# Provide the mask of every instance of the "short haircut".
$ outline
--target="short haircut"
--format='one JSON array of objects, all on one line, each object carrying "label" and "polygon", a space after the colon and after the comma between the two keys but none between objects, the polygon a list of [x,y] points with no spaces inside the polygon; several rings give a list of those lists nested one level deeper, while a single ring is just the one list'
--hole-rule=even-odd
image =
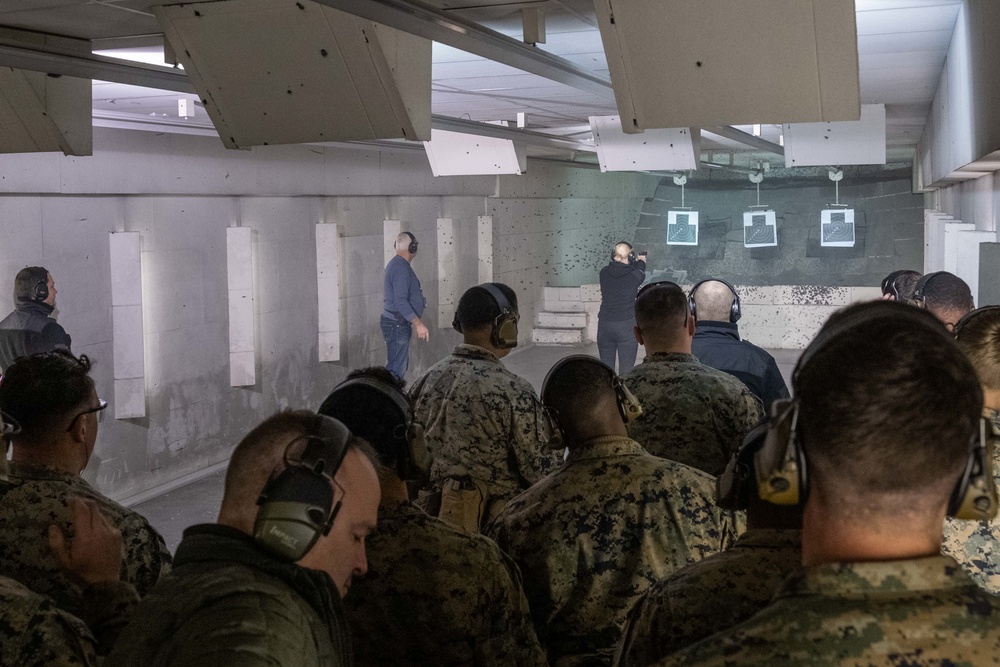
[{"label": "short haircut", "polygon": [[917,283],[920,279],[922,274],[914,270],[897,270],[889,274],[883,279],[881,289],[883,296],[892,295],[898,300],[904,302],[911,300]]},{"label": "short haircut", "polygon": [[736,297],[735,293],[723,282],[712,279],[703,282],[693,293],[699,320],[729,322],[732,306]]},{"label": "short haircut", "polygon": [[667,285],[649,287],[639,295],[635,303],[635,314],[637,326],[641,329],[644,335],[667,339],[671,339],[679,335],[689,315],[687,298],[681,288]]},{"label": "short haircut", "polygon": [[[462,295],[457,308],[456,315],[463,331],[472,331],[491,326],[496,319],[501,313],[500,308],[492,295],[486,290],[478,285],[469,289]],[[517,312],[518,308],[517,296],[513,289],[502,283],[490,283],[504,295],[512,308]]]},{"label": "short haircut", "polygon": [[31,442],[39,441],[66,429],[77,411],[88,404],[95,385],[89,374],[91,363],[87,356],[76,357],[68,351],[62,349],[19,358],[5,370],[0,386],[0,409],[16,421],[22,427],[19,439]]},{"label": "short haircut", "polygon": [[543,405],[555,411],[557,419],[563,427],[569,422],[584,422],[593,418],[594,409],[606,400],[615,401],[615,393],[612,384],[613,373],[597,359],[575,359],[565,362],[553,371],[546,381],[541,398]]},{"label": "short haircut", "polygon": [[[250,431],[235,447],[227,468],[222,505],[223,509],[236,514],[255,512],[257,499],[271,477],[284,469],[284,456],[289,444],[297,439],[315,432],[319,415],[310,411],[300,410],[280,412],[266,419]],[[351,437],[347,450],[357,450],[372,462],[377,471],[379,464],[375,454],[368,445],[358,438]]]},{"label": "short haircut", "polygon": [[934,312],[945,313],[956,312],[963,315],[974,308],[974,302],[969,285],[959,277],[949,272],[940,272],[926,280],[922,292],[925,298],[926,308]]},{"label": "short haircut", "polygon": [[878,301],[852,306],[834,314],[821,331],[843,325],[844,319],[867,309],[874,318],[854,325],[827,340],[793,376],[794,395],[800,402],[799,431],[810,469],[826,492],[837,494],[828,501],[855,507],[852,499],[861,499],[866,512],[876,514],[929,508],[949,495],[969,457],[970,439],[978,425],[983,397],[971,365],[934,315],[890,302]]},{"label": "short haircut", "polygon": [[623,241],[618,243],[614,246],[613,253],[616,258],[626,259],[633,249],[633,246],[627,242]]},{"label": "short haircut", "polygon": [[408,249],[409,244],[413,241],[415,241],[415,236],[411,236],[411,233],[403,231],[399,233],[396,238],[395,244],[394,246],[396,250]]},{"label": "short haircut", "polygon": [[21,269],[17,274],[14,281],[14,299],[18,301],[33,300],[35,287],[40,283],[47,283],[49,272],[43,267],[33,266]]},{"label": "short haircut", "polygon": [[990,391],[1000,391],[1000,308],[991,308],[980,313],[978,312],[964,323],[956,338],[959,347],[965,352],[976,372],[981,385]]},{"label": "short haircut", "polygon": [[383,390],[361,385],[334,388],[319,409],[319,413],[339,420],[346,425],[352,434],[364,440],[373,447],[380,463],[384,466],[398,471],[398,466],[407,454],[407,425],[412,413],[412,407],[407,414],[401,414],[396,404],[386,394],[396,391],[400,400],[409,405],[409,399],[403,391],[405,382],[395,377],[383,367],[373,367],[353,371],[348,374],[348,380],[363,378],[374,380],[384,386]]}]

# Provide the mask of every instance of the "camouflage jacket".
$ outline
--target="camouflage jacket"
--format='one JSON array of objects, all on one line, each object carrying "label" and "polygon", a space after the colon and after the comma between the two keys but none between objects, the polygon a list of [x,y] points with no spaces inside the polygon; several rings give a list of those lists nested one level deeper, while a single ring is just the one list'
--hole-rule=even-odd
[{"label": "camouflage jacket", "polygon": [[540,402],[528,381],[506,369],[495,355],[479,347],[463,344],[456,347],[452,355],[436,364],[414,383],[409,392],[414,405],[415,419],[424,425],[427,448],[433,460],[430,475],[431,482],[438,485],[448,478],[462,479],[470,477],[488,484],[491,498],[506,501],[538,480],[558,463],[558,456],[545,445],[546,423]]},{"label": "camouflage jacket", "polygon": [[779,587],[789,574],[801,568],[801,530],[756,529],[742,534],[732,548],[689,566],[654,585],[632,610],[614,664],[622,666],[637,667],[655,664],[659,659],[712,634],[743,622],[768,605]]},{"label": "camouflage jacket", "polygon": [[427,514],[411,504],[402,504],[393,509],[379,508],[378,530],[367,539],[368,574],[354,583],[344,603],[354,642],[355,663],[360,666],[380,667],[384,665],[423,667],[510,666],[541,667],[547,664],[533,627],[517,567],[492,541],[480,535],[467,533]]},{"label": "camouflage jacket", "polygon": [[658,665],[769,666],[880,666],[933,667],[995,664],[1000,650],[1000,598],[979,588],[951,557],[934,556],[900,561],[828,564],[810,567],[788,579],[772,604],[742,624],[712,636],[663,659]]},{"label": "camouflage jacket", "polygon": [[79,476],[44,468],[27,467],[11,462],[9,475],[10,485],[0,491],[0,575],[11,577],[36,592],[52,598],[60,608],[75,616],[83,615],[82,592],[60,569],[49,551],[47,536],[48,524],[61,524],[66,532],[71,535],[71,522],[67,503],[70,495],[94,500],[105,517],[121,531],[125,549],[121,577],[122,581],[133,585],[141,597],[145,595],[169,568],[171,557],[162,538],[143,517],[105,497]]},{"label": "camouflage jacket", "polygon": [[488,529],[503,550],[513,557],[524,577],[525,589],[539,638],[553,665],[608,665],[624,625],[629,608],[652,584],[689,564],[722,550],[730,529],[720,510],[713,504],[714,480],[708,475],[678,463],[651,456],[634,441],[624,437],[600,437],[570,449],[566,465],[511,501]]},{"label": "camouflage jacket", "polygon": [[106,653],[128,619],[128,614],[138,599],[131,585],[115,583],[103,584],[88,588],[86,598],[93,631],[84,621],[57,608],[51,599],[33,592],[11,579],[0,576],[0,667],[49,667],[90,666],[99,664],[97,656]]},{"label": "camouflage jacket", "polygon": [[637,397],[643,408],[643,414],[629,425],[629,435],[653,455],[677,461],[715,475],[720,474],[731,456],[749,430],[765,416],[760,403],[743,383],[728,374],[702,364],[692,355],[679,353],[656,353],[646,357],[643,362],[622,377],[622,381]]},{"label": "camouflage jacket", "polygon": [[187,529],[176,553],[174,567],[141,602],[105,662],[105,667],[348,667],[353,664],[349,636],[339,593],[328,574],[274,559],[256,547],[251,537],[231,527],[204,523]]},{"label": "camouflage jacket", "polygon": [[[945,520],[942,552],[956,559],[969,573],[978,585],[995,594],[1000,594],[1000,516],[988,522],[959,520],[949,517]],[[1000,449],[994,450],[993,460],[994,482],[1000,486]]]}]

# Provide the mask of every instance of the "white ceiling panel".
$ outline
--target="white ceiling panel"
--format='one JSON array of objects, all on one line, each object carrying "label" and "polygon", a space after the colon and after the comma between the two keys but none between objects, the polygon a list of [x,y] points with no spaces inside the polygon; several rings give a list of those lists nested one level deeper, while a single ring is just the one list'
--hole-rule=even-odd
[{"label": "white ceiling panel", "polygon": [[960,9],[960,5],[951,4],[920,7],[899,8],[856,12],[858,36],[937,30],[943,28],[953,28]]},{"label": "white ceiling panel", "polygon": [[859,36],[858,41],[859,55],[879,53],[912,52],[921,51],[934,51],[947,52],[951,42],[953,29],[944,29],[939,30]]}]

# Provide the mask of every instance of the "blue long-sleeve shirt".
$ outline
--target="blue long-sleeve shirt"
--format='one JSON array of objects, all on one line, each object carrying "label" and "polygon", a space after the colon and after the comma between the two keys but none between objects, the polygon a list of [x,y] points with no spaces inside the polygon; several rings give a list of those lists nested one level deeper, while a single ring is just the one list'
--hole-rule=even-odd
[{"label": "blue long-sleeve shirt", "polygon": [[396,254],[385,267],[383,315],[392,318],[397,318],[401,317],[409,321],[422,316],[426,305],[426,300],[422,292],[420,282],[409,263],[400,256]]}]

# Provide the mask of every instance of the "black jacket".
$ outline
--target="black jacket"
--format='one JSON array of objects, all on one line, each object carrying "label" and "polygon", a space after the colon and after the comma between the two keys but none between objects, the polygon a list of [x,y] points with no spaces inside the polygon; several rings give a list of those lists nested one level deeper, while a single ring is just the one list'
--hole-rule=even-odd
[{"label": "black jacket", "polygon": [[600,271],[600,283],[602,300],[598,315],[600,319],[606,322],[613,321],[626,321],[634,319],[634,303],[639,286],[644,282],[646,264],[642,259],[630,264],[612,261]]},{"label": "black jacket", "polygon": [[69,349],[71,345],[71,338],[59,324],[50,316],[54,308],[44,303],[32,301],[20,301],[12,313],[0,322],[0,370],[7,368],[19,357],[53,350],[58,348]]},{"label": "black jacket", "polygon": [[763,349],[746,341],[740,341],[737,324],[715,321],[699,321],[696,325],[696,332],[692,344],[692,353],[704,364],[732,375],[743,382],[753,394],[759,398],[767,409],[775,399],[789,397],[788,389],[773,357]]}]

